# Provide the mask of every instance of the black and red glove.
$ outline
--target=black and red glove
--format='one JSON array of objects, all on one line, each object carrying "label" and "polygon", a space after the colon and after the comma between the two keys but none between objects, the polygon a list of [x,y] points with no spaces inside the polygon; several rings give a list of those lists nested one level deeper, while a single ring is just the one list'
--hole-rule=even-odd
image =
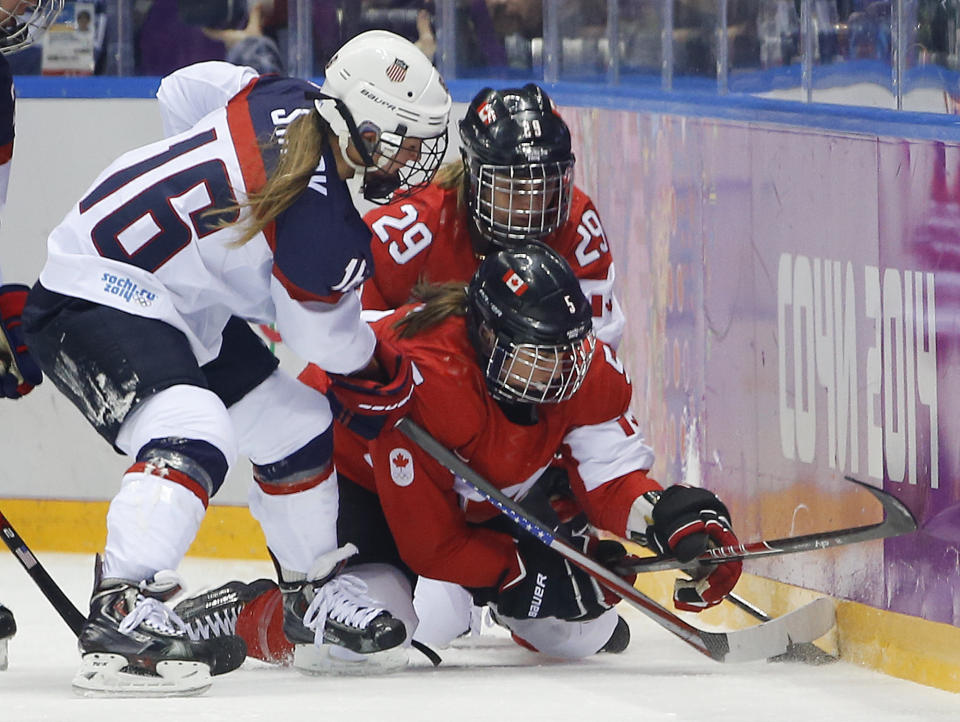
[{"label": "black and red glove", "polygon": [[[485,601],[482,595],[474,594],[477,602],[494,601],[499,615],[523,619],[553,617],[564,620],[586,621],[598,617],[621,600],[618,596],[602,587],[593,577],[531,535],[523,533],[517,541],[517,564],[508,571],[499,587]],[[598,540],[585,526],[569,533],[568,542],[600,562],[611,566],[625,555],[624,547],[613,540]]]},{"label": "black and red glove", "polygon": [[329,385],[327,396],[335,419],[345,426],[366,439],[373,439],[385,428],[391,428],[405,415],[416,384],[422,380],[414,363],[386,341],[379,340],[374,352],[374,357],[379,367],[379,379],[366,378],[362,376],[328,373]]},{"label": "black and red glove", "polygon": [[21,316],[29,290],[27,286],[16,284],[0,285],[0,396],[13,399],[20,398],[42,382],[43,376],[39,367],[30,355],[24,340],[21,327]]},{"label": "black and red glove", "polygon": [[[739,543],[730,525],[730,515],[725,505],[709,490],[681,485],[674,485],[663,491],[652,510],[653,524],[647,531],[648,542],[661,554],[671,553],[682,562],[691,561],[712,546],[735,545]],[[726,595],[732,591],[742,572],[742,560],[703,565],[693,580],[676,580],[673,602],[676,608],[686,611],[699,612],[720,603]]]}]

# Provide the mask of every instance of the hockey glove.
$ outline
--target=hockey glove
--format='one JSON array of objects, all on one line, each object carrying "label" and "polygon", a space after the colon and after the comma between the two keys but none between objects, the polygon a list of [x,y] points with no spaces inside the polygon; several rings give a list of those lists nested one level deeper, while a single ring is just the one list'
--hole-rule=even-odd
[{"label": "hockey glove", "polygon": [[[591,576],[531,535],[525,533],[517,541],[516,566],[507,573],[495,596],[497,614],[519,619],[551,617],[566,620],[586,621],[598,617],[616,603],[620,598],[603,589]],[[611,541],[598,542],[583,529],[581,534],[573,534],[571,543],[585,551],[598,549],[598,544],[603,546],[603,556],[608,559],[621,556],[613,551],[612,546],[617,546],[622,553],[623,546]]]},{"label": "hockey glove", "polygon": [[405,414],[415,386],[422,380],[415,365],[397,349],[383,341],[379,341],[373,354],[384,379],[374,380],[354,375],[329,374],[330,384],[327,394],[335,420],[366,439],[373,439],[385,428],[392,428]]},{"label": "hockey glove", "polygon": [[[648,542],[661,554],[671,553],[684,562],[693,560],[712,546],[725,546],[739,544],[738,540],[731,528],[728,509],[714,494],[706,489],[675,485],[664,490],[652,510],[653,524],[647,531]],[[673,601],[676,608],[686,611],[698,612],[720,603],[727,594],[732,591],[742,572],[742,560],[717,564],[706,564],[692,574],[693,580],[676,580]]]},{"label": "hockey glove", "polygon": [[21,316],[29,290],[27,286],[15,284],[0,285],[0,396],[13,399],[20,398],[42,382],[42,372],[29,353],[23,338],[21,327]]}]

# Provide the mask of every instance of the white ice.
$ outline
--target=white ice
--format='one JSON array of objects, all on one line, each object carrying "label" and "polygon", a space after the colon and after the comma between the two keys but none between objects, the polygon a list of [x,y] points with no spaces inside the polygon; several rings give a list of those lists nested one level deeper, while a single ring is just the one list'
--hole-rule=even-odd
[{"label": "white ice", "polygon": [[[213,687],[202,697],[155,699],[88,699],[75,696],[69,684],[80,659],[71,633],[11,554],[0,554],[0,599],[15,611],[19,631],[10,644],[10,667],[0,674],[0,722],[44,720],[96,722],[145,718],[168,721],[316,720],[322,722],[481,720],[485,722],[527,721],[744,722],[846,722],[954,721],[960,719],[960,696],[897,679],[842,662],[821,667],[766,662],[726,665],[709,660],[624,604],[621,612],[631,623],[633,638],[628,650],[620,656],[602,656],[574,663],[545,659],[524,650],[494,630],[441,653],[444,663],[435,670],[416,652],[413,667],[396,674],[374,678],[318,678],[248,660],[239,670],[215,679]],[[193,592],[235,578],[248,580],[272,574],[270,564],[187,558],[180,570]],[[86,555],[40,554],[44,567],[84,612],[92,578],[92,558]]]}]

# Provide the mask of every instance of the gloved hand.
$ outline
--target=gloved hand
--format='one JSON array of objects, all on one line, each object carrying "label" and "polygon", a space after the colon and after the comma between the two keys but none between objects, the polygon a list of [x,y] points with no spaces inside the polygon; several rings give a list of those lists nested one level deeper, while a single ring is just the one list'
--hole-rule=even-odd
[{"label": "gloved hand", "polygon": [[[523,534],[517,541],[517,564],[505,576],[494,597],[498,614],[519,619],[551,617],[567,620],[585,621],[596,618],[619,601],[619,597],[603,588],[587,573],[529,534]],[[613,562],[626,553],[621,544],[608,540],[599,541],[583,528],[571,534],[570,542],[603,563]]]},{"label": "gloved hand", "polygon": [[29,353],[21,332],[21,316],[29,290],[27,286],[16,284],[0,285],[0,396],[13,399],[20,398],[42,382],[43,377],[40,369]]},{"label": "gloved hand", "polygon": [[[652,510],[653,524],[647,531],[648,542],[661,554],[671,553],[683,562],[691,561],[712,546],[725,546],[739,544],[738,540],[731,528],[727,507],[709,490],[681,485],[674,485],[664,490]],[[676,580],[673,605],[680,610],[698,612],[717,604],[733,589],[742,571],[742,560],[707,565],[693,574],[694,580]]]},{"label": "gloved hand", "polygon": [[335,419],[366,439],[373,439],[385,428],[392,428],[405,414],[416,384],[422,380],[416,367],[411,360],[385,341],[379,340],[373,354],[380,371],[381,379],[372,379],[357,375],[347,375],[328,373],[330,384],[327,395]]}]

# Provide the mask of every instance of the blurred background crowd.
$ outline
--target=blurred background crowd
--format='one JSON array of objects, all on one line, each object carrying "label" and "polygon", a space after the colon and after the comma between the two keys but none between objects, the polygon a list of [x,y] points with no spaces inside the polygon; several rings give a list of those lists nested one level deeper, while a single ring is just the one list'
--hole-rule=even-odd
[{"label": "blurred background crowd", "polygon": [[[315,77],[320,74],[333,51],[356,33],[375,28],[394,30],[413,41],[438,64],[445,77],[518,77],[548,81],[577,79],[609,81],[687,77],[726,82],[786,67],[857,65],[858,71],[890,76],[890,68],[899,64],[901,72],[920,67],[957,71],[960,0],[88,0],[68,3],[58,30],[89,33],[92,65],[67,74],[162,75],[191,62],[222,58],[264,71]],[[15,74],[66,74],[53,66],[45,69],[42,46],[15,57]],[[938,81],[956,96],[956,79],[940,75]]]}]

